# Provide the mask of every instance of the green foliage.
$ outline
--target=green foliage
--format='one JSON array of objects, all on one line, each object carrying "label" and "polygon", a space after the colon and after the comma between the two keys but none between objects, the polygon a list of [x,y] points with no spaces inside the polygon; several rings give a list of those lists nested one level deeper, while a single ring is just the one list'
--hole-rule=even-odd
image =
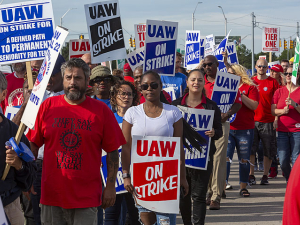
[{"label": "green foliage", "polygon": [[61,53],[64,58],[66,61],[69,60],[69,42],[66,42],[64,47],[62,49]]},{"label": "green foliage", "polygon": [[289,49],[289,52],[288,50],[284,50],[278,58],[281,62],[282,59],[286,59],[288,60],[293,57],[295,53],[295,49]]},{"label": "green foliage", "polygon": [[237,52],[239,64],[242,65],[248,69],[251,69],[251,52],[252,54],[251,50],[247,49],[245,45],[243,44],[242,44],[238,47],[237,48]]}]

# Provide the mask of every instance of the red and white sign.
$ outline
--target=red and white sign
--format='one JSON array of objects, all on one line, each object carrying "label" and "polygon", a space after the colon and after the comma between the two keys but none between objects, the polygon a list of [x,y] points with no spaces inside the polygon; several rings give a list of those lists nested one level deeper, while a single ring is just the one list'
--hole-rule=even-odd
[{"label": "red and white sign", "polygon": [[134,25],[135,35],[136,49],[138,49],[144,47],[145,43],[146,29],[146,24],[136,24]]},{"label": "red and white sign", "polygon": [[164,213],[179,213],[180,177],[180,138],[176,137],[153,137],[133,136],[132,141],[131,161],[132,181],[136,191],[136,200],[139,205],[152,211]]},{"label": "red and white sign", "polygon": [[262,36],[262,52],[279,52],[279,44],[280,32],[280,28],[268,28],[264,27],[263,29]]},{"label": "red and white sign", "polygon": [[70,59],[73,58],[81,58],[83,54],[90,53],[90,46],[89,39],[74,39],[69,41],[69,55]]},{"label": "red and white sign", "polygon": [[260,58],[258,59],[265,59],[266,61],[266,55],[262,55],[258,57]]}]

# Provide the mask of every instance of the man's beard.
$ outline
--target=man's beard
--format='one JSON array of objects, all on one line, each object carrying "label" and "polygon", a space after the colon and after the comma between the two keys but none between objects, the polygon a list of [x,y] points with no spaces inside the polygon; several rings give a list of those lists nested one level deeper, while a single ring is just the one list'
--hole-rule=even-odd
[{"label": "man's beard", "polygon": [[25,73],[26,69],[26,64],[22,63],[16,63],[18,64],[13,64],[13,70],[16,72],[23,72],[24,71]]},{"label": "man's beard", "polygon": [[[67,98],[70,100],[76,101],[81,99],[84,95],[86,91],[86,89],[84,88],[81,89],[77,86],[73,85],[68,87],[66,87],[68,88],[64,87],[64,92]],[[72,92],[68,91],[72,88],[73,88],[77,90],[76,92]]]}]

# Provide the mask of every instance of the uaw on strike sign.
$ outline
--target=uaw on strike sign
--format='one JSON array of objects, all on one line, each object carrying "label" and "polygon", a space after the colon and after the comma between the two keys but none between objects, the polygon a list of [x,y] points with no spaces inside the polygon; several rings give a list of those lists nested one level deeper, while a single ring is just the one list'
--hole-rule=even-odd
[{"label": "uaw on strike sign", "polygon": [[262,52],[279,52],[279,44],[280,32],[280,28],[269,28],[265,27],[263,28],[262,37]]},{"label": "uaw on strike sign", "polygon": [[0,5],[1,14],[0,15],[0,64],[5,64],[21,62],[32,60],[37,60],[45,58],[45,53],[49,46],[53,35],[54,23],[51,0],[39,0],[37,1],[30,1],[4,5]]},{"label": "uaw on strike sign", "polygon": [[179,211],[180,176],[180,137],[168,137],[132,136],[132,142],[131,161],[132,181],[136,191],[136,202],[143,207],[156,212],[177,214]]}]

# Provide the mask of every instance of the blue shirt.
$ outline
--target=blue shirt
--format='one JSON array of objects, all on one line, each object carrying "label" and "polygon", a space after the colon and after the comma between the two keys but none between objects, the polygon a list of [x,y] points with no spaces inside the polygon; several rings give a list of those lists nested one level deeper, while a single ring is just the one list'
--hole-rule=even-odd
[{"label": "blue shirt", "polygon": [[172,101],[178,98],[182,97],[184,91],[187,85],[186,84],[186,78],[187,78],[184,74],[180,73],[175,73],[175,76],[161,76],[161,80],[163,85],[163,89],[171,96]]},{"label": "blue shirt", "polygon": [[119,116],[116,111],[114,114],[116,119],[119,124],[123,122],[123,117]]},{"label": "blue shirt", "polygon": [[98,96],[95,96],[95,99],[103,102],[112,110],[112,107],[110,103],[110,99],[100,99],[96,97]]}]

